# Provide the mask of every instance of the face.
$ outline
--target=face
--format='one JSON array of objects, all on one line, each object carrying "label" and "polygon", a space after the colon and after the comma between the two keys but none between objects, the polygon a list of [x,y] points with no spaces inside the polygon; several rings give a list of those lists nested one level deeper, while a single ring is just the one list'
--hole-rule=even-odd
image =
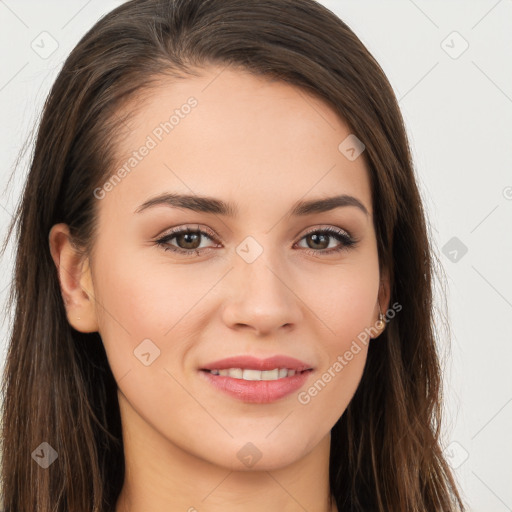
[{"label": "face", "polygon": [[[359,383],[366,360],[367,346],[360,342],[354,350],[354,339],[377,321],[380,278],[368,172],[363,155],[351,160],[337,148],[351,131],[326,104],[288,84],[256,77],[244,72],[213,67],[202,70],[202,76],[161,85],[149,93],[129,124],[130,131],[117,146],[118,175],[96,191],[99,223],[90,265],[95,317],[117,385],[123,420],[143,429],[146,439],[158,440],[161,450],[176,449],[225,468],[248,470],[245,455],[262,455],[257,469],[274,469],[303,457],[324,440],[349,403]],[[361,203],[309,209],[303,204],[344,195],[354,197]],[[295,358],[270,361],[261,375],[248,361],[217,363],[224,358],[247,356],[262,360],[277,356]],[[242,369],[226,374],[214,371],[224,366]],[[270,371],[275,368],[294,370],[284,374]],[[387,303],[379,301],[383,312]]]}]

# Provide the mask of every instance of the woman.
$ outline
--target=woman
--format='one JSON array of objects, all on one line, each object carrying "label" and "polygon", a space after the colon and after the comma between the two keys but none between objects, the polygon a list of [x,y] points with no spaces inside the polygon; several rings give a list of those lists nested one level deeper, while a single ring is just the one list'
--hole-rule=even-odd
[{"label": "woman", "polygon": [[2,482],[4,510],[154,512],[166,510],[451,511],[465,509],[440,446],[440,372],[434,336],[432,289],[434,262],[401,114],[392,90],[382,70],[353,32],[334,14],[312,0],[132,0],[106,15],[83,37],[64,64],[45,105],[31,167],[17,217],[17,256],[12,300],[16,309],[4,377]]}]

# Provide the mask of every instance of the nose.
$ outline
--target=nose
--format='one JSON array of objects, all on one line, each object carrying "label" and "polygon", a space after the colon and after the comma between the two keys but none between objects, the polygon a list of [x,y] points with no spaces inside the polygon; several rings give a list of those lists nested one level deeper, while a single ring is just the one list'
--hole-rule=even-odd
[{"label": "nose", "polygon": [[303,317],[303,303],[294,290],[293,281],[287,272],[274,264],[270,266],[268,261],[260,256],[256,261],[249,263],[242,260],[236,261],[234,269],[230,272],[226,284],[226,298],[222,313],[224,323],[232,329],[239,330],[244,329],[253,331],[258,336],[272,335],[285,328],[291,329],[299,324]]}]

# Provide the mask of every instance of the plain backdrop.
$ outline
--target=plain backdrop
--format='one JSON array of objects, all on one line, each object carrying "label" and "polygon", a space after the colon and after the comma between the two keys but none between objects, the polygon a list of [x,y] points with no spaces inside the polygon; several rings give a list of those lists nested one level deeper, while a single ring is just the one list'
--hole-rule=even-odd
[{"label": "plain backdrop", "polygon": [[[445,413],[443,445],[471,512],[512,512],[512,311],[512,57],[512,0],[452,1],[401,0],[395,1],[323,0],[323,4],[340,16],[356,33],[385,70],[399,100],[412,147],[418,180],[430,223],[434,248],[441,260],[448,279],[448,315],[452,331],[451,343],[439,340],[444,365]],[[105,13],[120,5],[121,1],[89,0],[46,1],[0,0],[0,234],[3,238],[14,211],[27,169],[30,146],[7,190],[6,185],[17,156],[37,120],[47,94],[66,56],[86,31]],[[0,305],[4,305],[12,271],[12,250],[1,261]],[[0,363],[4,368],[9,322],[5,317],[0,332]],[[436,291],[436,302],[442,307]]]}]

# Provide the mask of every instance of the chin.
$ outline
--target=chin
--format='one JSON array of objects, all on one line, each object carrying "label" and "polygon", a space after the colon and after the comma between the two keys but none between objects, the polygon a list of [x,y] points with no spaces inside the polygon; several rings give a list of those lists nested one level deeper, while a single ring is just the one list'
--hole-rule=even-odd
[{"label": "chin", "polygon": [[303,457],[317,444],[318,440],[312,440],[308,443],[302,437],[295,442],[288,436],[283,436],[287,442],[283,443],[283,439],[278,436],[271,440],[267,437],[268,431],[260,436],[251,435],[242,440],[237,439],[229,441],[229,446],[221,446],[220,442],[217,446],[221,451],[214,454],[210,462],[233,471],[271,471],[281,469],[294,463]]}]

